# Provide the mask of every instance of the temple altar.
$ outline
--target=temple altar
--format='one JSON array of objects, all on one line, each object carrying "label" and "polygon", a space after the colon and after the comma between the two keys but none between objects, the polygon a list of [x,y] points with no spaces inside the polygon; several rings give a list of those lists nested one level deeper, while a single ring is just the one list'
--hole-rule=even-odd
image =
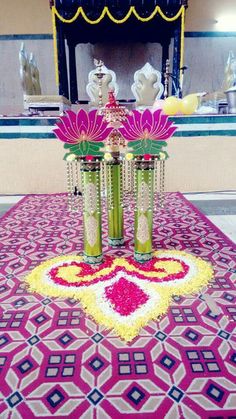
[{"label": "temple altar", "polygon": [[[135,43],[139,42],[144,43],[151,42],[160,44],[162,49],[162,68],[163,82],[166,63],[167,59],[171,58],[172,64],[172,93],[182,87],[182,73],[184,53],[184,31],[185,11],[188,6],[187,0],[155,0],[149,1],[130,0],[126,2],[118,1],[98,1],[68,0],[64,1],[58,0],[51,0],[50,4],[52,11],[55,64],[56,79],[59,87],[59,94],[65,96],[73,103],[80,103],[80,95],[78,91],[76,54],[75,52],[77,44],[113,42],[118,41],[122,43],[130,42]],[[170,55],[170,48],[171,40],[173,40],[173,47],[172,58]],[[68,63],[66,55],[66,44],[68,48]]]}]

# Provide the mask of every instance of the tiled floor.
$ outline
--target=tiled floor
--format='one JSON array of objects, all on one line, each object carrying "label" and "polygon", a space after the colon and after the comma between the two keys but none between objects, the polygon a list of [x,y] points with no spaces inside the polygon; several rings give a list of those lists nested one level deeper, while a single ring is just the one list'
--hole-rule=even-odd
[{"label": "tiled floor", "polygon": [[204,214],[225,234],[232,240],[236,243],[236,191],[218,191],[220,192],[209,193],[205,193],[185,194],[185,197],[191,202]]},{"label": "tiled floor", "polygon": [[24,195],[0,195],[0,217],[14,205],[21,199],[22,199]]},{"label": "tiled floor", "polygon": [[[217,191],[219,192],[199,193],[188,193],[184,196],[191,202],[204,214],[225,234],[232,240],[236,243],[236,191]],[[16,196],[9,195],[7,196],[0,196],[0,217],[12,206],[20,200],[23,196],[16,195]]]}]

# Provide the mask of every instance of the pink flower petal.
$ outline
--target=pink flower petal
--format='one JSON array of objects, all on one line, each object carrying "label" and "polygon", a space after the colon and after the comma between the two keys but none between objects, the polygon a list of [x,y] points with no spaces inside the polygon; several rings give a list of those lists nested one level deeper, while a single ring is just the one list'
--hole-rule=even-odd
[{"label": "pink flower petal", "polygon": [[[158,137],[160,139],[167,139],[171,137],[176,130],[178,128],[174,126],[165,115],[162,115],[162,125],[159,130]],[[173,128],[174,130],[174,131],[170,129]]]},{"label": "pink flower petal", "polygon": [[76,127],[73,122],[74,122],[76,114],[72,111],[68,110],[67,112],[66,110],[66,115],[61,117],[61,121],[64,125],[66,130],[74,139],[74,141],[78,141],[78,136],[77,132]]},{"label": "pink flower petal", "polygon": [[[97,114],[99,113],[95,110],[91,111],[87,113],[84,109],[80,109],[76,115],[73,111],[67,111],[66,115],[62,116],[59,123],[57,123],[57,129],[54,130],[55,135],[62,141],[69,143],[77,143],[84,140],[93,141],[104,141],[112,130],[112,127],[108,127],[108,123],[104,121],[102,116]],[[84,138],[81,137],[84,136]]]},{"label": "pink flower petal", "polygon": [[81,109],[80,109],[76,116],[76,119],[77,131],[80,137],[82,135],[87,135],[89,128],[90,123],[88,114],[85,110]]},{"label": "pink flower petal", "polygon": [[150,133],[150,137],[152,137],[152,133],[154,128],[153,113],[148,109],[146,109],[142,114],[141,122],[142,124],[142,130],[145,135],[146,130],[147,131]]},{"label": "pink flower petal", "polygon": [[91,120],[92,122],[91,126],[91,130],[89,134],[91,141],[104,141],[112,130],[112,127],[108,127],[108,125],[101,115],[99,115],[97,111],[92,111],[90,112],[91,116]]},{"label": "pink flower petal", "polygon": [[141,306],[145,304],[149,299],[149,297],[139,286],[132,282],[127,280],[124,278],[120,278],[117,282],[105,288],[105,294],[106,298],[111,304],[114,310],[122,316],[128,316],[137,310]]},{"label": "pink flower petal", "polygon": [[53,131],[59,140],[64,142],[66,143],[70,143],[75,144],[76,142],[71,140],[71,136],[69,135],[65,135],[67,134],[65,131],[65,133],[59,129],[54,129]]},{"label": "pink flower petal", "polygon": [[161,109],[157,109],[157,110],[153,112],[148,109],[141,113],[140,111],[136,110],[132,112],[123,123],[123,126],[119,130],[124,137],[125,138],[130,141],[135,141],[139,139],[148,138],[156,141],[170,138],[176,130],[177,128],[173,126],[173,123],[169,120],[167,115],[163,114]]},{"label": "pink flower petal", "polygon": [[154,118],[154,131],[155,133],[159,132],[159,131],[164,123],[165,123],[166,119],[168,119],[168,116],[164,114],[163,114],[161,109],[159,109],[155,111],[153,116]]},{"label": "pink flower petal", "polygon": [[134,141],[138,139],[142,136],[141,120],[141,116],[142,114],[138,111],[136,110],[132,112],[133,113],[126,118],[128,119],[124,121],[123,126],[123,127],[119,129],[124,138],[125,138],[130,141]]},{"label": "pink flower petal", "polygon": [[142,123],[141,125],[142,113],[140,111],[136,110],[135,110],[133,112],[133,122],[135,129],[137,133],[141,133],[142,131]]},{"label": "pink flower petal", "polygon": [[68,117],[67,116],[63,116],[62,118],[61,116],[61,122],[56,123],[56,125],[58,128],[53,130],[54,132],[57,136],[60,135],[60,138],[61,142],[64,135],[67,139],[66,143],[67,142],[73,143],[77,143],[78,142],[78,138],[76,134],[76,131],[75,133],[71,133],[71,130],[70,125],[68,121]]},{"label": "pink flower petal", "polygon": [[177,128],[178,127],[170,127],[169,129],[168,127],[168,131],[167,129],[163,134],[159,135],[158,139],[161,140],[166,140],[172,137],[175,132],[176,132]]}]

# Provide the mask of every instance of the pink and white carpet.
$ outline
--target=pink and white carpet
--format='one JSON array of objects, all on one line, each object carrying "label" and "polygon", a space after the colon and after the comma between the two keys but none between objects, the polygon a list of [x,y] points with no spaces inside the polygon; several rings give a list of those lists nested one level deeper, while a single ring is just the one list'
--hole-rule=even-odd
[{"label": "pink and white carpet", "polygon": [[[213,265],[215,278],[211,286],[201,294],[174,297],[167,313],[159,322],[152,320],[140,330],[139,335],[128,344],[119,338],[116,333],[98,325],[91,317],[85,315],[83,309],[74,298],[48,297],[28,292],[23,278],[33,269],[44,261],[62,255],[74,255],[82,252],[82,236],[81,215],[67,213],[66,195],[54,195],[28,196],[5,215],[0,224],[0,418],[47,418],[54,417],[85,418],[154,418],[158,416],[169,418],[213,418],[220,417],[234,417],[236,413],[236,335],[235,331],[236,309],[235,304],[236,250],[232,243],[179,194],[172,193],[167,196],[166,208],[155,215],[153,247],[158,250],[182,250],[201,258]],[[106,237],[104,241],[104,251],[108,256],[124,258],[132,256],[133,237],[132,224],[128,213],[126,228],[126,245],[118,250],[108,248]]]}]

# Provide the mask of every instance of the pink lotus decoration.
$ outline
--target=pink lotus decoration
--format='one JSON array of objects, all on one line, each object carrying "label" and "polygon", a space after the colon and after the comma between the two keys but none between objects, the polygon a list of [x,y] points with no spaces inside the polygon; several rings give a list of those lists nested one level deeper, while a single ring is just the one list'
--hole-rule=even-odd
[{"label": "pink lotus decoration", "polygon": [[57,128],[53,130],[58,139],[64,142],[72,145],[74,144],[78,144],[82,142],[95,142],[104,141],[112,130],[112,127],[108,127],[108,123],[104,121],[103,116],[99,115],[97,111],[93,110],[89,112],[87,112],[82,109],[77,112],[77,114],[72,111],[67,111],[65,116],[60,117],[60,122],[57,123]]},{"label": "pink lotus decoration", "polygon": [[123,123],[123,127],[119,128],[119,130],[125,139],[129,141],[146,140],[154,140],[156,141],[161,140],[161,141],[169,139],[173,135],[177,128],[168,120],[168,116],[162,113],[161,108],[155,111],[151,111],[147,109],[143,112],[136,110],[134,110],[131,115],[127,116],[126,120]]}]

